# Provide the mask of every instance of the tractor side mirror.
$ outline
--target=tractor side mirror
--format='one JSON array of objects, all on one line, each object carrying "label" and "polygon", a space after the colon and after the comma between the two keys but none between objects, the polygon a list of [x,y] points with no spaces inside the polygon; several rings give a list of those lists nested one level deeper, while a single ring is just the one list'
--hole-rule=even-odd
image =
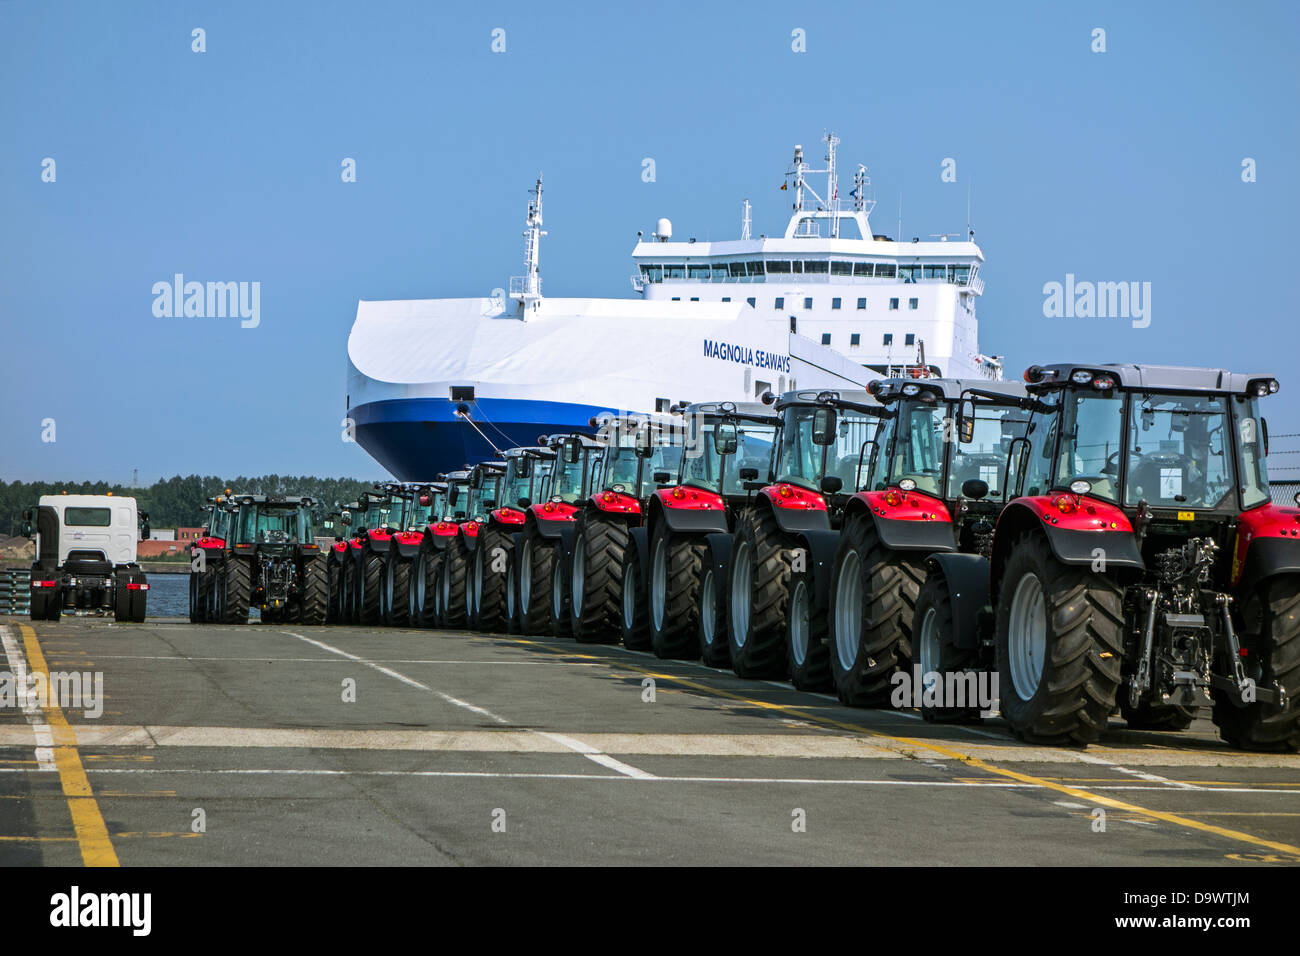
[{"label": "tractor side mirror", "polygon": [[33,537],[33,530],[32,523],[28,520],[23,520],[21,528],[21,532],[24,537],[29,538]]},{"label": "tractor side mirror", "polygon": [[819,407],[814,411],[812,427],[812,442],[818,446],[828,446],[835,443],[837,436],[837,413],[834,408],[826,407]]},{"label": "tractor side mirror", "polygon": [[1267,423],[1266,419],[1261,416],[1260,421],[1263,444],[1264,457],[1267,458],[1269,453],[1269,436]]},{"label": "tractor side mirror", "polygon": [[526,456],[516,458],[515,462],[516,476],[522,478],[530,478],[532,474],[532,459]]},{"label": "tractor side mirror", "polygon": [[576,464],[580,461],[581,453],[581,444],[579,440],[575,438],[571,438],[565,440],[565,459],[570,464]]},{"label": "tractor side mirror", "polygon": [[758,469],[755,467],[741,467],[738,472],[738,476],[741,481],[752,481],[758,479]]},{"label": "tractor side mirror", "polygon": [[653,479],[656,484],[667,484],[671,479],[671,474],[666,471],[658,471],[653,474]]},{"label": "tractor side mirror", "polygon": [[151,530],[148,516],[147,514],[143,516],[140,532],[141,540],[147,540],[150,538]]},{"label": "tractor side mirror", "polygon": [[825,475],[820,482],[820,487],[823,492],[829,494],[834,494],[840,491],[843,485],[842,479],[838,476],[834,475]]},{"label": "tractor side mirror", "polygon": [[973,399],[965,399],[958,405],[957,425],[958,439],[960,444],[969,444],[973,439],[975,423],[974,404]]},{"label": "tractor side mirror", "polygon": [[738,435],[736,423],[727,421],[720,421],[714,424],[713,439],[715,452],[720,456],[730,455],[735,453],[738,447]]},{"label": "tractor side mirror", "polygon": [[636,433],[634,441],[634,448],[636,456],[643,459],[647,459],[653,456],[655,448],[653,431],[649,425],[639,428]]},{"label": "tractor side mirror", "polygon": [[346,510],[341,513],[340,518],[341,523],[345,526],[350,526],[352,523],[352,517],[349,511]]}]

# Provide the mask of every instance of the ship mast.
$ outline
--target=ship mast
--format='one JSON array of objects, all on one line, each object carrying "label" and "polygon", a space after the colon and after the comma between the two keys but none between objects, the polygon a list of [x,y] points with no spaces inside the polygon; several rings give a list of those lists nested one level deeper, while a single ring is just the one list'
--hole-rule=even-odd
[{"label": "ship mast", "polygon": [[[874,203],[865,198],[865,188],[869,183],[864,167],[860,165],[854,176],[851,209],[845,209],[838,197],[838,169],[837,148],[841,141],[833,132],[827,132],[823,138],[827,145],[826,169],[810,169],[804,159],[802,147],[796,144],[793,162],[787,176],[793,176],[795,197],[792,217],[785,238],[814,238],[820,235],[816,220],[829,219],[829,239],[840,238],[840,218],[852,218],[857,222],[862,238],[870,239],[868,215]],[[827,178],[826,192],[824,198],[807,183],[808,174],[825,174]],[[805,192],[817,203],[815,209],[805,209]]]},{"label": "ship mast", "polygon": [[539,171],[533,197],[529,202],[526,220],[524,275],[512,277],[510,281],[510,296],[520,302],[521,316],[526,322],[529,311],[535,311],[542,298],[539,262],[540,238],[548,234],[541,227],[543,223],[542,208],[542,175]]}]

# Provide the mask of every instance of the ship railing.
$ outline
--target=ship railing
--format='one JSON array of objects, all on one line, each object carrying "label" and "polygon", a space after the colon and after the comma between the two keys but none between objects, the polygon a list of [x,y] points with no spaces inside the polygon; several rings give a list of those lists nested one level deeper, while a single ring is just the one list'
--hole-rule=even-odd
[{"label": "ship railing", "polygon": [[542,289],[542,281],[540,276],[535,277],[525,276],[512,276],[509,283],[509,294],[514,297],[519,297],[529,294],[541,295]]}]

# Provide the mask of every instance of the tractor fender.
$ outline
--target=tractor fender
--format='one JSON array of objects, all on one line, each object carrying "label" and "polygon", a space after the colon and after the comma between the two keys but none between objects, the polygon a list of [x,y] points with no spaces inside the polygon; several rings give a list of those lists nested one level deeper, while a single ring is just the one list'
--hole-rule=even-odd
[{"label": "tractor fender", "polygon": [[834,560],[840,538],[839,532],[828,528],[812,528],[795,534],[804,551],[805,567],[812,583],[813,607],[817,609],[827,608],[829,604],[829,587]]},{"label": "tractor fender", "polygon": [[980,622],[987,619],[991,605],[989,589],[989,560],[981,555],[962,553],[936,553],[926,559],[927,580],[934,580],[936,573],[941,576],[951,599],[953,611],[953,645],[963,649],[977,649],[981,643]]},{"label": "tractor fender", "polygon": [[[755,499],[756,507],[770,507],[780,531],[790,534],[798,534],[809,531],[830,529],[829,517],[824,498],[815,492],[789,485],[778,485],[762,488]],[[794,496],[788,499],[782,498],[781,489],[790,489]]]},{"label": "tractor fender", "polygon": [[[894,489],[883,491],[857,492],[846,506],[846,517],[864,513],[869,514],[878,538],[884,546],[896,551],[952,552],[957,550],[955,531],[950,512],[942,499],[917,491],[904,493]],[[891,506],[885,498],[887,494],[899,495],[902,500]]]},{"label": "tractor fender", "polygon": [[471,534],[461,534],[460,539],[465,548],[468,553],[472,554],[477,550],[478,539],[477,535]]},{"label": "tractor fender", "polygon": [[648,581],[650,555],[649,554],[649,543],[650,529],[648,525],[630,527],[630,537],[632,545],[636,550],[639,561],[639,567],[643,580]]},{"label": "tractor fender", "polygon": [[512,552],[518,552],[521,547],[524,535],[523,532],[514,531],[509,534],[509,544]]},{"label": "tractor fender", "polygon": [[418,555],[421,549],[421,543],[396,540],[394,544],[396,552],[401,558],[413,558]]},{"label": "tractor fender", "polygon": [[1233,550],[1231,573],[1231,585],[1234,589],[1241,588],[1252,589],[1269,578],[1279,574],[1300,572],[1300,522],[1300,509],[1266,505],[1242,513],[1239,518]]},{"label": "tractor fender", "polygon": [[566,529],[571,535],[575,520],[569,517],[557,519],[548,519],[539,517],[534,514],[533,520],[538,533],[542,538],[553,539],[561,538]]},{"label": "tractor fender", "polygon": [[377,538],[367,536],[367,547],[371,552],[379,554],[386,554],[390,548],[391,540],[387,537]]},{"label": "tractor fender", "polygon": [[[678,533],[696,533],[727,532],[725,504],[721,496],[705,490],[679,486],[678,487],[657,489],[650,499],[649,511],[653,521],[663,520],[671,532]],[[680,492],[681,498],[674,497]]]}]

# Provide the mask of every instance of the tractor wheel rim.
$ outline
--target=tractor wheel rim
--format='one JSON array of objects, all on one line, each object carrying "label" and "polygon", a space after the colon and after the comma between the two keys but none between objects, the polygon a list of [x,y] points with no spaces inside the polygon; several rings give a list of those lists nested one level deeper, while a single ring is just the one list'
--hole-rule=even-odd
[{"label": "tractor wheel rim", "polygon": [[1008,623],[1008,660],[1014,689],[1022,700],[1029,701],[1036,693],[1041,679],[1046,656],[1047,626],[1044,595],[1041,582],[1036,575],[1029,573],[1020,579],[1013,594]]},{"label": "tractor wheel rim", "polygon": [[394,569],[391,563],[387,566],[384,578],[383,599],[381,611],[385,619],[390,618],[393,610],[394,584]]},{"label": "tractor wheel rim", "polygon": [[476,555],[473,578],[473,604],[475,609],[481,607],[485,558],[481,546]]},{"label": "tractor wheel rim", "polygon": [[559,621],[563,610],[562,573],[562,562],[559,555],[553,555],[552,560],[551,600],[552,614],[554,620]]},{"label": "tractor wheel rim", "polygon": [[716,597],[714,589],[714,574],[711,567],[704,572],[701,586],[700,605],[700,622],[703,644],[707,647],[713,647],[715,639],[716,609]]},{"label": "tractor wheel rim", "polygon": [[580,535],[575,543],[575,550],[572,573],[572,594],[571,598],[572,604],[572,612],[575,617],[581,615],[584,587],[585,563],[585,539]]},{"label": "tractor wheel rim", "polygon": [[506,599],[507,615],[512,621],[515,615],[516,603],[516,596],[515,592],[516,582],[516,575],[514,562],[510,561],[507,566],[506,593]]},{"label": "tractor wheel rim", "polygon": [[629,558],[624,565],[622,580],[622,607],[624,627],[630,631],[636,624],[635,566],[635,559]]},{"label": "tractor wheel rim", "polygon": [[802,666],[806,660],[809,643],[809,611],[808,590],[805,582],[801,580],[796,582],[792,593],[789,608],[791,650],[795,666]]},{"label": "tractor wheel rim", "polygon": [[752,558],[749,542],[742,542],[736,552],[731,576],[730,603],[733,637],[737,647],[742,647],[746,644],[750,613],[752,569]]},{"label": "tractor wheel rim", "polygon": [[465,586],[465,598],[467,621],[467,625],[471,621],[476,611],[475,575],[472,572],[466,575]]},{"label": "tractor wheel rim", "polygon": [[922,691],[928,691],[942,679],[939,673],[941,647],[937,624],[937,613],[933,607],[927,607],[921,623],[919,637],[919,662],[921,670]]},{"label": "tractor wheel rim", "polygon": [[519,577],[519,584],[520,600],[522,607],[526,609],[530,606],[531,596],[532,561],[532,545],[531,541],[524,541],[520,560]]},{"label": "tractor wheel rim", "polygon": [[667,545],[666,538],[662,537],[657,540],[652,563],[651,588],[651,610],[654,629],[659,632],[663,629],[666,603],[667,572]]},{"label": "tractor wheel rim", "polygon": [[836,655],[843,671],[850,671],[856,663],[861,643],[863,604],[863,584],[861,578],[861,561],[855,550],[846,552],[839,569],[836,584],[836,600],[834,610]]}]

